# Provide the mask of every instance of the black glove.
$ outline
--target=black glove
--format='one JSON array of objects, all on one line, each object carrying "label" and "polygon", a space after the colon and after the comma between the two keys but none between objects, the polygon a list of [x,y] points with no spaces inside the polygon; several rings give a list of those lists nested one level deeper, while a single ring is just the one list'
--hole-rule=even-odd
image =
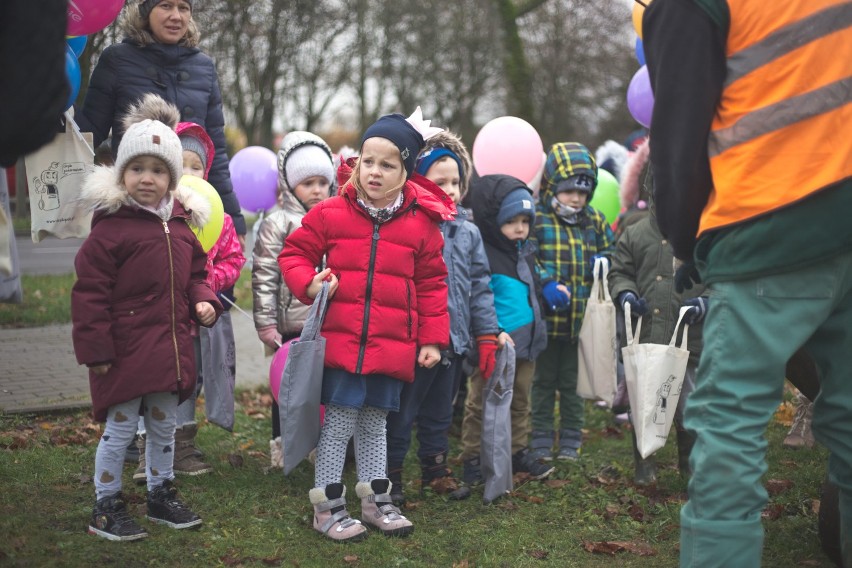
[{"label": "black glove", "polygon": [[[692,288],[694,284],[700,283],[701,279],[698,271],[693,261],[692,260],[682,261],[682,262],[675,270],[674,278],[675,288],[678,293],[681,293]],[[675,262],[681,262],[676,260]]]},{"label": "black glove", "polygon": [[702,297],[698,297],[687,300],[683,303],[683,307],[690,307],[690,309],[684,316],[684,320],[686,324],[691,325],[697,324],[703,321],[709,306],[709,302],[708,298]]},{"label": "black glove", "polygon": [[625,303],[629,304],[631,308],[631,314],[637,317],[645,315],[648,311],[649,307],[645,298],[638,298],[634,292],[630,291],[623,291],[618,295],[617,302],[618,307],[622,309]]}]

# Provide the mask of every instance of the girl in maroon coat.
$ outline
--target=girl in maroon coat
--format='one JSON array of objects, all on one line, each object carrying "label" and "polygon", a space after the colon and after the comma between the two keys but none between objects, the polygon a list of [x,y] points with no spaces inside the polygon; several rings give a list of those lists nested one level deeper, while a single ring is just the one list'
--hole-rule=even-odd
[{"label": "girl in maroon coat", "polygon": [[[442,257],[443,241],[437,222],[452,219],[456,211],[451,199],[428,179],[414,174],[414,162],[427,137],[440,131],[422,120],[419,109],[407,119],[397,114],[384,116],[367,129],[362,139],[360,158],[339,166],[340,194],[316,205],[303,217],[302,226],[289,236],[278,260],[288,287],[303,303],[310,304],[326,279],[330,282],[330,302],[321,332],[327,340],[322,395],[325,406],[325,420],[317,449],[315,484],[309,495],[315,511],[314,528],[335,540],[363,539],[367,529],[346,512],[342,474],[348,440],[354,435],[358,480],[356,492],[362,503],[361,520],[387,535],[402,536],[413,533],[413,526],[392,503],[386,471],[386,413],[398,410],[402,384],[413,381],[415,366],[431,367],[438,363],[449,342],[449,317],[447,311],[446,268]],[[317,272],[325,257],[326,269]]]},{"label": "girl in maroon coat", "polygon": [[78,278],[72,292],[73,342],[78,363],[88,365],[94,417],[107,423],[96,452],[94,480],[97,498],[88,532],[114,541],[137,540],[148,535],[128,514],[120,491],[125,450],[135,435],[138,417],[143,412],[147,435],[147,516],[151,521],[177,528],[197,527],[202,520],[177,499],[172,469],[177,404],[194,392],[196,376],[190,325],[192,316],[204,326],[212,326],[223,308],[205,281],[206,254],[187,223],[203,227],[210,213],[209,202],[189,189],[177,185],[182,172],[182,146],[173,128],[178,119],[177,109],[151,94],[131,110],[130,117],[151,116],[129,125],[120,145],[114,167],[98,167],[85,181],[81,201],[95,211],[90,234],[74,259]]}]

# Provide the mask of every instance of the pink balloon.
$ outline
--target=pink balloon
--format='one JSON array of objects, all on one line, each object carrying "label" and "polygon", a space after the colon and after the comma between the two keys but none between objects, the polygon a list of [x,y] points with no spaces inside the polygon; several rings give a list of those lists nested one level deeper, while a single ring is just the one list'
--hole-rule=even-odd
[{"label": "pink balloon", "polygon": [[67,9],[67,36],[81,36],[91,34],[99,31],[111,24],[116,18],[124,5],[124,0],[68,0]]},{"label": "pink balloon", "polygon": [[281,347],[276,351],[271,361],[269,378],[272,395],[276,402],[278,402],[278,396],[280,388],[280,384],[288,355],[290,346],[293,342],[298,340],[297,337],[283,343]]},{"label": "pink balloon", "polygon": [[543,151],[543,143],[538,133],[532,125],[520,118],[509,116],[502,116],[494,119],[485,124],[476,137],[473,144],[473,163],[478,175],[501,174],[510,175],[524,181],[533,179],[541,166],[541,158]]},{"label": "pink balloon", "polygon": [[628,110],[636,121],[646,128],[650,127],[654,103],[654,96],[652,90],[647,66],[643,65],[634,75],[629,84],[627,92],[627,100]]},{"label": "pink balloon", "polygon": [[249,146],[237,152],[230,160],[229,167],[233,188],[239,200],[241,208],[248,211],[255,212],[268,209],[275,205],[277,193],[278,175],[277,158],[274,152],[266,148],[258,146]]}]

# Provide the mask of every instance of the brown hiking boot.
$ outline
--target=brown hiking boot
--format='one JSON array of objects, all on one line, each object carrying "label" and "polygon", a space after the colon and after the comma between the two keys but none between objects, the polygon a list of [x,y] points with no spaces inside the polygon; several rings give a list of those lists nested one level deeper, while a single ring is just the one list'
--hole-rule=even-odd
[{"label": "brown hiking boot", "polygon": [[194,476],[209,473],[213,471],[213,467],[200,459],[194,444],[194,440],[197,434],[197,423],[189,423],[175,430],[175,445],[173,471],[177,475],[187,475]]},{"label": "brown hiking boot", "polygon": [[136,440],[136,445],[138,449],[138,467],[134,472],[132,478],[137,485],[145,485],[147,480],[146,461],[146,439],[145,434],[140,434]]}]

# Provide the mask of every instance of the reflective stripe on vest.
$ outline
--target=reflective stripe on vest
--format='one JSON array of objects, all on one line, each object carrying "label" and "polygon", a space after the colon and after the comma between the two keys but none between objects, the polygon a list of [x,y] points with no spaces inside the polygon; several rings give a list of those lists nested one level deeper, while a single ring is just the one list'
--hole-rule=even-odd
[{"label": "reflective stripe on vest", "polygon": [[708,150],[715,188],[702,215],[698,233],[738,223],[794,203],[825,187],[852,175],[852,0],[789,0],[779,3],[756,0],[728,0],[731,22],[727,44],[727,77],[708,141]]}]

